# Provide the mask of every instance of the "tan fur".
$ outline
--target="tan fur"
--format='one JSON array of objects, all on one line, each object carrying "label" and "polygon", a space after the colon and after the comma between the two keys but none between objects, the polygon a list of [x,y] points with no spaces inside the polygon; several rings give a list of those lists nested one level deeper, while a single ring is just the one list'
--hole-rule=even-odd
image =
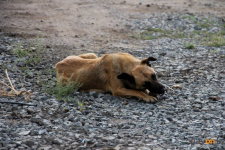
[{"label": "tan fur", "polygon": [[[136,97],[142,99],[146,101],[155,101],[156,99],[155,97],[147,95],[141,91],[143,88],[142,86],[146,80],[151,81],[152,80],[149,75],[155,73],[153,69],[145,64],[140,60],[127,53],[106,54],[98,58],[94,53],[90,53],[77,56],[69,56],[60,62],[56,63],[57,76],[57,80],[62,77],[63,82],[67,82],[72,75],[72,81],[74,81],[78,78],[79,82],[84,84],[79,89],[86,92],[91,91],[95,91],[103,93],[111,93],[115,96],[127,97]],[[124,86],[123,81],[117,78],[117,76],[122,73],[126,73],[134,76],[136,84],[134,89],[126,89]]]}]

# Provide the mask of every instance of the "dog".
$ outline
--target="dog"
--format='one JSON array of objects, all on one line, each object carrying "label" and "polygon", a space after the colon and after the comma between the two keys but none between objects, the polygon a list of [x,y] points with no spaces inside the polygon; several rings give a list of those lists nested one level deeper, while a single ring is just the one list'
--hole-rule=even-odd
[{"label": "dog", "polygon": [[82,85],[79,89],[79,91],[86,92],[95,91],[101,93],[111,93],[112,95],[126,98],[135,97],[143,100],[147,102],[153,102],[157,101],[157,98],[149,95],[148,90],[152,93],[159,94],[165,93],[165,87],[158,80],[155,72],[151,65],[150,61],[156,61],[156,58],[150,57],[140,60],[131,55],[127,53],[123,53],[105,54],[99,58],[93,53],[82,54],[84,55],[74,56],[69,56],[64,59],[56,64],[57,77],[57,81],[61,80],[65,85],[70,78],[72,82],[78,80]]}]

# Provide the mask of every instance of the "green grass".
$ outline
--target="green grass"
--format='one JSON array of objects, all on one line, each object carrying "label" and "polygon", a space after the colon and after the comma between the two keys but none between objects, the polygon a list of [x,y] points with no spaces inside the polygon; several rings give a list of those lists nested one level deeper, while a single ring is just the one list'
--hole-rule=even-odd
[{"label": "green grass", "polygon": [[156,39],[158,38],[156,37],[145,35],[141,35],[141,39],[145,40],[149,40]]},{"label": "green grass", "polygon": [[24,49],[22,45],[23,43],[23,41],[21,41],[18,45],[16,49],[12,50],[13,53],[19,57],[25,57],[29,55],[29,50],[28,49]]},{"label": "green grass", "polygon": [[185,15],[181,18],[186,19],[187,19],[195,21],[197,20],[197,18],[189,15]]},{"label": "green grass", "polygon": [[207,23],[204,23],[200,22],[198,23],[201,28],[207,28],[211,27],[211,25]]},{"label": "green grass", "polygon": [[62,81],[62,77],[60,77],[56,84],[56,86],[53,86],[52,81],[47,82],[47,84],[43,85],[44,89],[44,91],[51,95],[55,95],[58,100],[62,100],[69,101],[70,99],[70,94],[72,94],[79,89],[82,85],[82,84],[78,82],[78,77],[75,81],[71,81],[71,79],[73,75],[71,75],[71,76],[68,80],[68,82],[64,85]]},{"label": "green grass", "polygon": [[183,43],[184,47],[187,49],[195,49],[195,45],[192,41],[192,43]]},{"label": "green grass", "polygon": [[180,39],[189,37],[184,33],[179,31],[178,32],[174,34],[168,35],[168,37],[173,38],[179,38]]},{"label": "green grass", "polygon": [[[148,28],[142,32],[138,34],[132,34],[132,37],[136,39],[147,40],[157,39],[162,37],[175,38],[183,39],[184,38],[190,38],[200,40],[202,45],[212,46],[216,47],[225,46],[225,24],[219,24],[219,22],[214,18],[205,18],[199,19],[193,16],[187,14],[182,16],[183,19],[186,18],[196,25],[197,25],[202,28],[204,28],[204,30],[199,30],[201,31],[196,30],[195,31],[186,33],[178,28],[175,30],[174,31],[170,30],[165,30],[158,28]],[[210,33],[207,29],[214,26],[219,27],[220,31],[219,33]],[[195,45],[192,43],[190,43],[185,45],[185,47],[189,49],[194,49],[195,47]]]},{"label": "green grass", "polygon": [[32,56],[31,54],[29,58],[25,63],[29,64],[27,63],[30,63],[37,64],[42,61],[42,55],[41,55],[44,50],[43,49],[44,45],[42,44],[42,40],[39,39],[39,36],[37,36],[37,38],[33,41],[30,43],[29,51],[33,51],[35,53],[32,53]]},{"label": "green grass", "polygon": [[[163,30],[159,28],[155,29],[157,28],[147,28],[146,31],[141,32],[139,36],[135,35],[133,35],[133,37],[138,38],[145,40],[149,40],[156,39],[160,37],[169,37],[172,32],[172,31],[167,30]],[[161,33],[155,36],[152,35],[155,33]]]},{"label": "green grass", "polygon": [[219,34],[215,34],[211,35],[211,36],[206,38],[204,44],[205,45],[216,47],[225,46],[225,37],[223,35]]},{"label": "green grass", "polygon": [[17,49],[13,49],[12,52],[16,55],[21,58],[26,57],[23,62],[26,64],[37,64],[41,62],[42,60],[42,54],[44,50],[43,48],[44,46],[42,43],[42,42],[39,37],[38,35],[37,38],[35,40],[31,41],[30,45],[28,47],[24,48],[23,49],[24,45],[23,47],[23,41],[19,43],[17,47],[15,48]]}]

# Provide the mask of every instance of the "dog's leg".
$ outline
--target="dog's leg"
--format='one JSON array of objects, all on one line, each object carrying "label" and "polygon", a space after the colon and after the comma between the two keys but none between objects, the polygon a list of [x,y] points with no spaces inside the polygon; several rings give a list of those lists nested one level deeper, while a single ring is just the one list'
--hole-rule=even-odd
[{"label": "dog's leg", "polygon": [[99,58],[93,53],[89,53],[80,55],[78,56],[84,59],[94,59]]},{"label": "dog's leg", "polygon": [[114,91],[113,94],[114,96],[118,96],[130,98],[128,97],[136,97],[141,99],[147,102],[153,102],[157,101],[157,98],[152,96],[150,96],[140,91],[136,90],[129,89],[123,88],[118,88],[120,89],[116,89],[115,93]]}]

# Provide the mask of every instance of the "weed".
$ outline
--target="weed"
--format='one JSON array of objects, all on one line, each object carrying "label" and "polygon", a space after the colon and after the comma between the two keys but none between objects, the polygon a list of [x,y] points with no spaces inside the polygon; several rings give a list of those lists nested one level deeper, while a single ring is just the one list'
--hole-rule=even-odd
[{"label": "weed", "polygon": [[207,23],[200,23],[202,22],[198,23],[201,28],[209,28],[211,25]]},{"label": "weed", "polygon": [[183,43],[184,47],[187,49],[195,49],[195,46],[193,42],[191,43]]},{"label": "weed", "polygon": [[174,34],[168,35],[168,37],[173,38],[181,38],[179,39],[183,38],[186,38],[188,36],[184,33],[179,31],[178,32]]},{"label": "weed", "polygon": [[[28,63],[26,64],[30,63],[37,64],[42,61],[42,58],[41,53],[45,50],[42,50],[42,49],[44,45],[42,44],[42,40],[39,39],[39,34],[36,39],[30,43],[30,51],[34,51],[35,49],[35,53],[32,54],[34,55],[31,55],[29,59],[24,63]],[[37,42],[34,44],[33,46],[33,42]],[[37,47],[32,47],[35,45]]]},{"label": "weed", "polygon": [[78,100],[78,105],[80,108],[81,113],[82,112],[84,108],[83,107],[84,103],[79,101]]},{"label": "weed", "polygon": [[136,39],[137,39],[141,38],[134,33],[132,33],[132,37]]},{"label": "weed", "polygon": [[64,83],[62,81],[62,77],[60,77],[56,85],[57,86],[52,86],[51,82],[50,84],[51,84],[49,88],[48,83],[46,84],[44,90],[45,88],[45,90],[48,94],[55,95],[58,100],[63,100],[63,99],[67,101],[70,99],[70,94],[71,94],[78,90],[81,85],[82,87],[82,84],[78,82],[78,78],[77,77],[76,81],[71,81],[71,79],[73,75],[71,75],[71,76],[68,80],[68,81],[64,86]]},{"label": "weed", "polygon": [[223,35],[225,35],[225,30],[221,30],[218,34]]},{"label": "weed", "polygon": [[145,30],[149,31],[156,32],[163,32],[163,30],[159,28],[148,28]]},{"label": "weed", "polygon": [[195,21],[197,20],[197,18],[189,15],[185,15],[181,18],[186,19],[187,19]]},{"label": "weed", "polygon": [[225,46],[225,37],[220,34],[213,34],[213,35],[207,38],[206,39],[205,41],[207,41],[203,44],[210,46],[218,47],[223,46]]},{"label": "weed", "polygon": [[23,45],[23,41],[19,43],[16,49],[12,50],[14,54],[18,56],[19,57],[23,57],[28,56],[29,52],[29,50],[25,49],[23,49],[22,43]]},{"label": "weed", "polygon": [[219,50],[214,50],[210,49],[211,54],[212,53],[215,53]]},{"label": "weed", "polygon": [[[159,29],[153,28],[147,28],[146,31],[145,31],[140,34],[140,38],[145,40],[149,40],[156,39],[160,37],[167,37],[167,34],[171,34],[171,31]],[[153,36],[154,33],[162,33],[158,35],[157,36]]]},{"label": "weed", "polygon": [[148,40],[157,39],[157,37],[152,36],[142,35],[141,38],[145,40]]}]

